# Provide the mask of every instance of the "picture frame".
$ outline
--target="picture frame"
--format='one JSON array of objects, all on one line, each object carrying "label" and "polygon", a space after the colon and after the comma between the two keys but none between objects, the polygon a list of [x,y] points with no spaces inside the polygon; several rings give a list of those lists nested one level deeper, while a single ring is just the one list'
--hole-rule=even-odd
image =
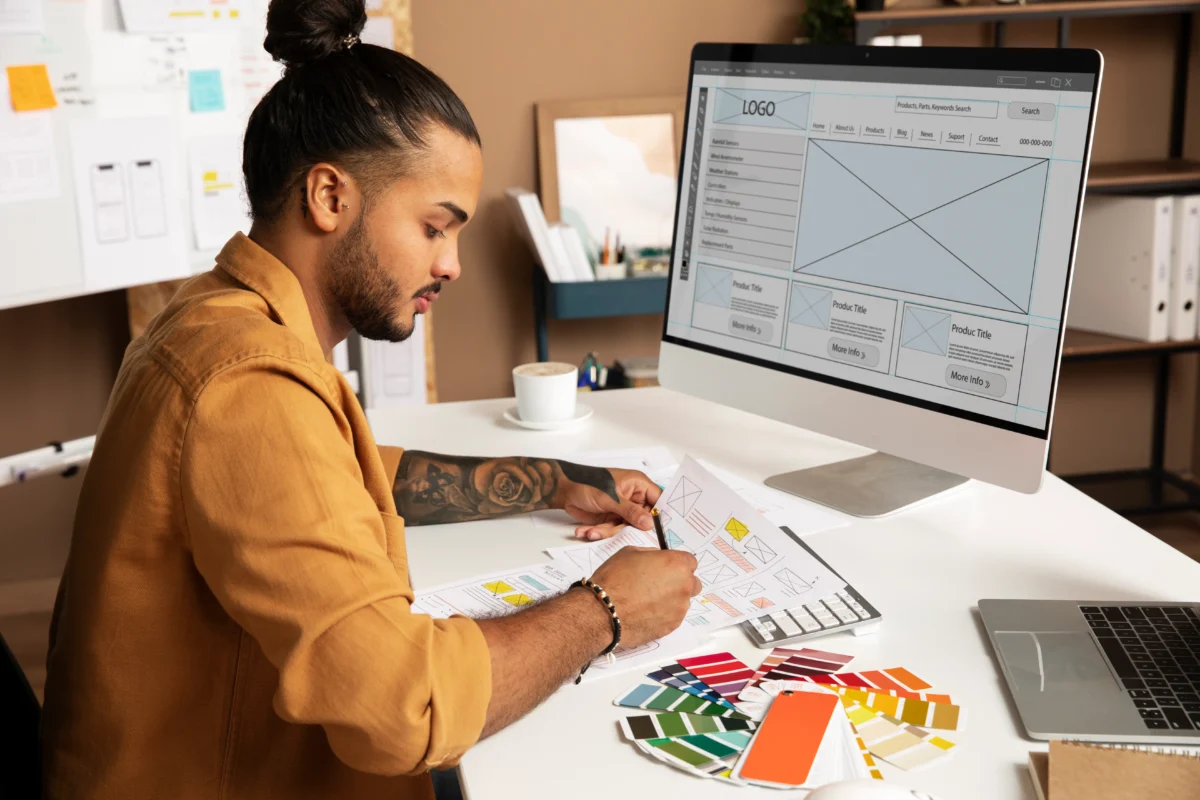
[{"label": "picture frame", "polygon": [[[607,119],[629,117],[658,117],[669,114],[671,121],[671,183],[677,182],[683,131],[686,126],[686,96],[683,94],[590,100],[571,100],[536,103],[535,110],[540,199],[548,222],[563,222],[559,168],[558,122],[562,120]],[[668,232],[666,246],[670,245]],[[655,123],[659,120],[648,120]]]}]

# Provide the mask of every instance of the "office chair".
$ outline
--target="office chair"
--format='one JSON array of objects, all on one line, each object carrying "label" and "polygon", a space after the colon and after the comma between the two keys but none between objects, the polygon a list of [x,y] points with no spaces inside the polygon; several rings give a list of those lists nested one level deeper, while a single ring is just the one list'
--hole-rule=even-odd
[{"label": "office chair", "polygon": [[0,800],[37,800],[40,796],[40,743],[39,739],[40,705],[25,675],[8,646],[0,635],[0,727]]}]

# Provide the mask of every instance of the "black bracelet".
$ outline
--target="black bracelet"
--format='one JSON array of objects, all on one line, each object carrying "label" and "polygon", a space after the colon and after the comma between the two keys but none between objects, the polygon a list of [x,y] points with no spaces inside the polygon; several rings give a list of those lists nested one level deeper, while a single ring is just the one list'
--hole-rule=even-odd
[{"label": "black bracelet", "polygon": [[[584,578],[574,583],[568,588],[575,588],[579,587],[589,589],[601,602],[611,617],[613,636],[611,643],[598,655],[603,656],[612,653],[619,644],[621,637],[621,622],[614,605],[604,589],[589,579]],[[591,659],[583,667],[575,680],[575,684],[579,683],[590,665]]]}]

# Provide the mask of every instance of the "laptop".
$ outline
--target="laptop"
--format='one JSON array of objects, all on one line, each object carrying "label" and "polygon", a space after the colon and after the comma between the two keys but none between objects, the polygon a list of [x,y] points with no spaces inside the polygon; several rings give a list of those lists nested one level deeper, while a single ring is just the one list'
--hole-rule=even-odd
[{"label": "laptop", "polygon": [[1200,604],[1132,602],[980,599],[978,609],[1027,733],[1031,738],[1154,744],[1200,744]]}]

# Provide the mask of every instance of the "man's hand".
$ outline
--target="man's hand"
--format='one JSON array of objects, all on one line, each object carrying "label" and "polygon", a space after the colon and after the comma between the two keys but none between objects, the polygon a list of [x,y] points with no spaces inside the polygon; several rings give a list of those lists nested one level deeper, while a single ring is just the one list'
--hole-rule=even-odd
[{"label": "man's hand", "polygon": [[694,555],[685,551],[664,551],[653,548],[624,547],[602,564],[591,579],[608,593],[622,622],[621,646],[635,647],[673,632],[683,621],[692,597],[701,592],[701,581],[693,574],[698,564]]},{"label": "man's hand", "polygon": [[[611,617],[591,591],[578,588],[508,616],[479,620],[478,624],[488,644],[491,663],[492,691],[484,733],[489,736],[522,716],[571,678],[612,641]],[[669,634],[681,624],[693,595],[700,593],[700,581],[693,575],[697,560],[688,552],[624,547],[604,563],[591,578],[609,594],[622,623],[621,645],[635,647]]]},{"label": "man's hand", "polygon": [[575,531],[576,537],[594,541],[610,537],[628,524],[643,530],[649,530],[654,526],[649,512],[661,495],[661,489],[643,473],[631,470],[592,468],[559,461],[565,476],[553,500],[554,507],[563,509],[582,524]]}]

